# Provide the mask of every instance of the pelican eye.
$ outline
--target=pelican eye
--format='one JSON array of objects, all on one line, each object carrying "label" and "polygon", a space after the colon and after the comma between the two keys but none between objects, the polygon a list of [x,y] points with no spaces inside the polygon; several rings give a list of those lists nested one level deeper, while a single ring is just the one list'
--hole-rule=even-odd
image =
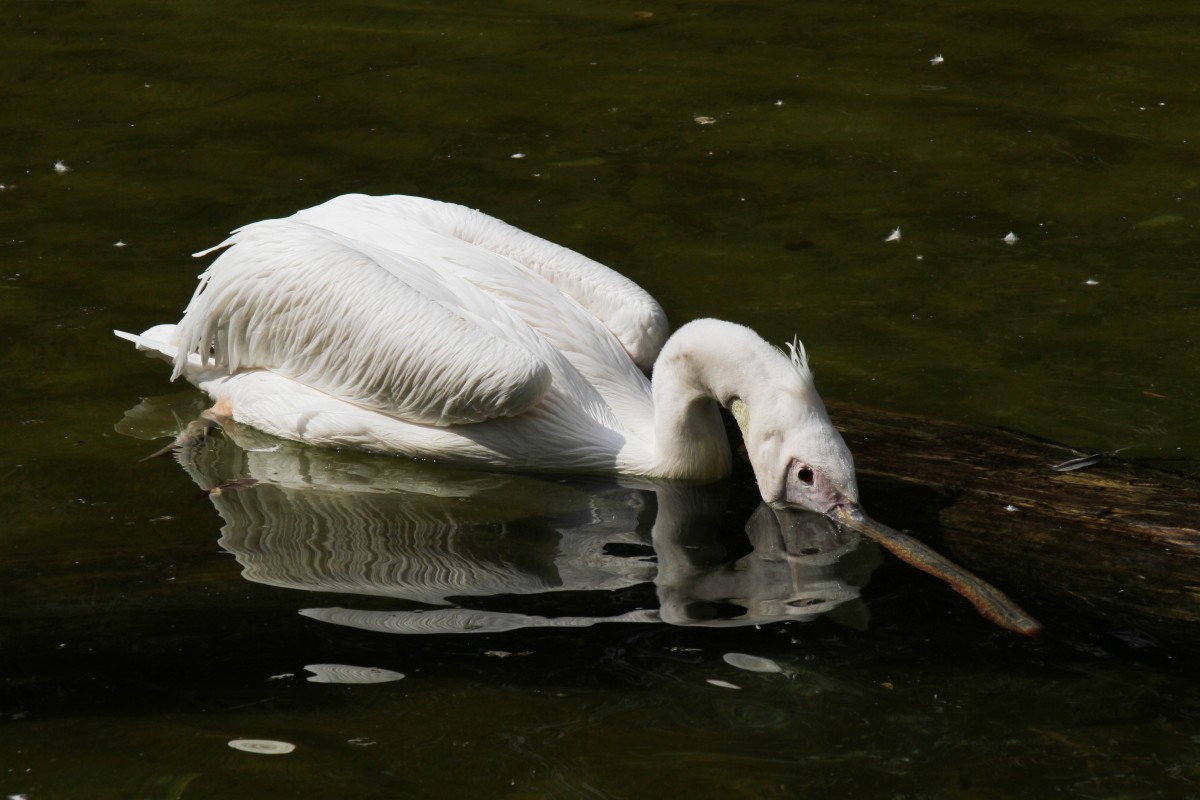
[{"label": "pelican eye", "polygon": [[814,474],[812,469],[808,467],[800,467],[796,472],[796,479],[805,485],[810,486],[813,484],[814,478]]}]

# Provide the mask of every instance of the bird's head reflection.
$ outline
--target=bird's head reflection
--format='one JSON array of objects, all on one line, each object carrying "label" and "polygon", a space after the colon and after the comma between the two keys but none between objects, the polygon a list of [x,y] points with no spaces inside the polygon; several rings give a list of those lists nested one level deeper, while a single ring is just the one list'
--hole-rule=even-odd
[{"label": "bird's head reflection", "polygon": [[693,514],[689,519],[687,509],[705,496],[687,498],[697,490],[666,486],[658,491],[659,514],[652,533],[660,567],[655,579],[662,621],[680,625],[734,625],[810,619],[833,611],[844,623],[864,622],[865,608],[859,601],[859,590],[879,561],[879,552],[873,544],[861,541],[857,533],[839,528],[823,515],[792,509],[777,509],[761,503],[745,525],[751,551],[731,560],[718,535]]}]

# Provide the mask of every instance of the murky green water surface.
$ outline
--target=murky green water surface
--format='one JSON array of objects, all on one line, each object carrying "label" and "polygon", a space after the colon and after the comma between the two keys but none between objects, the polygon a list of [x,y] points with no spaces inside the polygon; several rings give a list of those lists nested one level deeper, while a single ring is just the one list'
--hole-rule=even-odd
[{"label": "murky green water surface", "polygon": [[[109,333],[177,319],[201,266],[187,257],[243,222],[283,215],[347,191],[417,194],[469,204],[612,265],[653,291],[676,322],[713,314],[751,325],[774,341],[803,336],[826,396],[983,425],[1001,424],[1084,448],[1137,447],[1127,455],[1191,469],[1200,453],[1197,238],[1200,118],[1194,108],[1200,15],[1184,3],[706,3],[151,3],[10,2],[0,56],[0,321],[6,369],[0,460],[6,524],[0,536],[0,792],[34,798],[511,797],[1200,797],[1200,704],[1193,639],[1158,643],[1038,607],[1073,635],[1031,643],[992,628],[942,588],[830,530],[784,530],[755,512],[744,484],[692,490],[464,472],[238,440],[222,441],[188,472],[170,461],[136,462],[200,401]],[[382,683],[320,683],[327,664],[404,674]],[[288,755],[251,754],[227,746],[239,738],[293,743]],[[729,652],[770,659],[781,672],[753,672],[726,661]],[[447,621],[427,611],[444,601],[468,616]]]}]

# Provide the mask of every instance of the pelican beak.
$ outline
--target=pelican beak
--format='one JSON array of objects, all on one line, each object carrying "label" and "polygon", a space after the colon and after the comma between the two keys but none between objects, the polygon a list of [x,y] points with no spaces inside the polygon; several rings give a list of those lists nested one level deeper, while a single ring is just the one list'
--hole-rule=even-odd
[{"label": "pelican beak", "polygon": [[1041,625],[998,589],[967,570],[950,561],[916,539],[873,520],[855,503],[841,503],[827,513],[832,519],[874,540],[905,562],[948,583],[953,589],[973,604],[981,615],[1003,628],[1029,636],[1036,636],[1043,630]]}]

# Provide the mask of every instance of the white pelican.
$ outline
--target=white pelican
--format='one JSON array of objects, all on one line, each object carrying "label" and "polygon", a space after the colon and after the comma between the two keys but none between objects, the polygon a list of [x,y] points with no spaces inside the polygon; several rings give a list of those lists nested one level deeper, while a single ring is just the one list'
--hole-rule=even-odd
[{"label": "white pelican", "polygon": [[728,408],[738,421],[763,500],[833,515],[946,579],[1000,624],[1030,632],[1022,611],[996,607],[995,590],[910,541],[866,517],[859,508],[853,460],[816,390],[803,347],[794,345],[789,357],[744,326],[712,319],[693,320],[667,338],[667,319],[657,302],[637,285],[595,261],[463,206],[414,197],[346,195],[287,217],[246,225],[213,250],[226,248],[207,269],[180,322],[120,336],[175,363],[173,377],[184,376],[216,401],[208,417],[239,422],[283,438],[320,445],[509,469],[615,473],[685,481],[713,481],[731,472],[731,451],[717,407]]},{"label": "white pelican", "polygon": [[763,499],[801,505],[821,513],[858,498],[852,458],[818,396],[801,346],[788,357],[743,326],[707,318],[684,326],[668,339],[666,317],[656,301],[632,281],[590,259],[463,206],[414,197],[346,195],[283,219],[262,221],[241,228],[217,248],[226,248],[205,273],[181,321],[124,337],[174,362],[174,377],[183,376],[215,399],[215,413],[283,438],[321,445],[510,469],[613,473],[693,481],[715,481],[731,471],[731,451],[717,407],[736,408]]}]

